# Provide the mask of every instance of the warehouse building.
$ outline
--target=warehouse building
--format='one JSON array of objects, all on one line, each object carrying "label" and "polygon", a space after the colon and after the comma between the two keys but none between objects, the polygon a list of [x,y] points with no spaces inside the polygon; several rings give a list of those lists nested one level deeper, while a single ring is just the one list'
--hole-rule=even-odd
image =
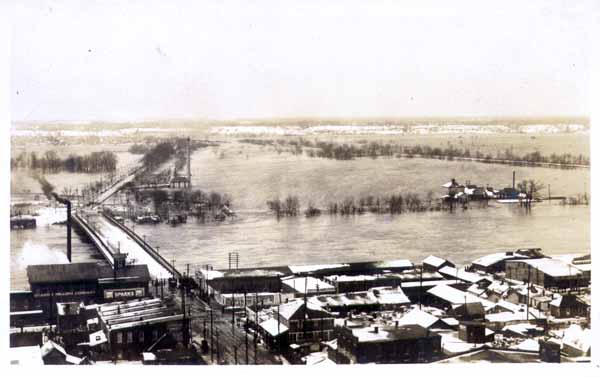
[{"label": "warehouse building", "polygon": [[581,272],[576,266],[558,259],[542,258],[538,259],[534,259],[514,261],[506,261],[506,278],[527,282],[546,288],[552,288],[562,290],[574,289],[578,287],[588,287],[590,279]]}]

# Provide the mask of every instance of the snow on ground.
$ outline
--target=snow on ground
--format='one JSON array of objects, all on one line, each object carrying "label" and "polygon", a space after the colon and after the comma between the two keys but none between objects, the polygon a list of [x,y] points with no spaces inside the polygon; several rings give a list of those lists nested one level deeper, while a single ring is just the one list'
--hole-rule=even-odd
[{"label": "snow on ground", "polygon": [[586,132],[587,128],[582,125],[571,124],[563,125],[524,125],[520,126],[492,125],[432,124],[408,125],[321,125],[305,127],[289,125],[283,126],[239,125],[212,127],[209,132],[213,134],[230,135],[295,136],[306,136],[322,134],[343,134],[352,135],[375,134],[385,135],[404,134],[414,134],[418,135],[435,134],[494,134],[507,133],[548,134],[582,132]]},{"label": "snow on ground", "polygon": [[[162,128],[125,128],[118,130],[83,131],[79,130],[59,130],[53,131],[29,129],[17,130],[11,130],[11,136],[26,137],[46,137],[50,136],[63,137],[85,137],[89,136],[108,137],[114,137],[130,135],[141,133],[165,133],[172,132],[175,130]],[[178,129],[177,132],[182,132],[189,131],[189,129]]]}]

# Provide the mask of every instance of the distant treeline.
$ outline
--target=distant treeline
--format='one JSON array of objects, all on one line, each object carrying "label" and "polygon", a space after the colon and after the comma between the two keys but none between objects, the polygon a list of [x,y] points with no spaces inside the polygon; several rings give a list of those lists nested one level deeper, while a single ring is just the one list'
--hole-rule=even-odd
[{"label": "distant treeline", "polygon": [[277,149],[284,145],[288,145],[294,147],[290,152],[296,154],[302,154],[304,150],[307,156],[341,160],[350,160],[355,158],[368,157],[374,158],[385,157],[411,158],[415,157],[452,160],[457,159],[470,159],[486,163],[498,163],[516,165],[554,164],[566,166],[571,165],[578,165],[589,166],[590,162],[589,158],[581,154],[575,155],[569,153],[559,154],[554,153],[549,156],[543,155],[538,151],[520,155],[513,152],[511,147],[501,151],[497,151],[494,155],[490,153],[485,154],[478,150],[472,151],[468,148],[458,148],[449,143],[445,148],[426,145],[419,145],[403,146],[398,144],[362,141],[352,144],[346,144],[318,141],[314,142],[301,138],[295,140],[287,140],[281,139],[277,140],[243,139],[239,142],[261,145],[272,145]]},{"label": "distant treeline", "polygon": [[[359,198],[358,200],[353,197],[348,197],[340,201],[329,202],[326,207],[326,212],[332,215],[340,215],[344,216],[355,215],[360,215],[368,212],[379,214],[400,214],[408,212],[416,212],[450,210],[455,207],[450,203],[445,203],[440,199],[434,197],[434,193],[430,190],[423,199],[418,193],[399,193],[386,196],[375,196],[371,195]],[[271,200],[266,203],[268,207],[277,217],[292,216],[297,216],[300,212],[300,201],[298,197],[294,195],[288,195],[284,200],[278,199]],[[321,214],[322,210],[316,207],[310,201],[304,213],[308,217],[317,216]]]},{"label": "distant treeline", "polygon": [[36,152],[22,152],[15,158],[11,158],[11,169],[24,168],[43,171],[45,173],[53,173],[63,171],[74,173],[97,173],[112,172],[116,170],[118,160],[116,154],[109,151],[93,152],[89,154],[81,156],[80,155],[70,154],[67,158],[61,159],[55,151],[51,150],[46,152],[42,155],[38,156]]}]

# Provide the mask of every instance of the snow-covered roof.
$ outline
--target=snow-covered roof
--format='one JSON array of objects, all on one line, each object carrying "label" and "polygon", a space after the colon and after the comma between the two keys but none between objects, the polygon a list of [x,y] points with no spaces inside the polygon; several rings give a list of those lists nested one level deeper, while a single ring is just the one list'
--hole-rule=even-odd
[{"label": "snow-covered roof", "polygon": [[[525,304],[515,304],[504,300],[500,300],[491,308],[487,311],[498,308],[502,308],[507,309],[503,312],[512,313],[518,313],[522,314],[526,319],[527,307]],[[529,307],[530,318],[545,318],[545,316],[542,312],[535,308]]]},{"label": "snow-covered roof", "polygon": [[347,267],[350,265],[346,264],[324,264],[322,265],[304,265],[288,266],[288,267],[294,274],[310,272],[326,269],[330,269]]},{"label": "snow-covered roof", "polygon": [[327,352],[314,352],[316,353],[311,353],[307,355],[307,356],[303,358],[305,361],[307,366],[308,365],[336,365],[336,363],[330,359],[329,358]]},{"label": "snow-covered roof", "polygon": [[535,325],[527,323],[521,323],[517,324],[514,324],[505,326],[502,330],[502,331],[506,332],[508,331],[525,336],[528,335],[528,331],[536,330],[538,327]]},{"label": "snow-covered roof", "polygon": [[411,268],[414,266],[413,263],[408,260],[404,259],[396,259],[398,260],[385,261],[377,262],[375,263],[375,267],[380,268]]},{"label": "snow-covered roof", "polygon": [[559,307],[560,307],[562,300],[562,296],[558,296],[550,302],[550,306]]},{"label": "snow-covered roof", "polygon": [[539,350],[539,343],[537,340],[531,339],[527,339],[522,342],[517,344],[510,347],[511,349],[529,351],[533,351],[538,352]]},{"label": "snow-covered roof", "polygon": [[536,259],[523,260],[522,262],[526,263],[540,271],[544,273],[553,277],[565,277],[582,274],[578,268],[567,263],[561,260],[556,259],[544,258]]},{"label": "snow-covered roof", "polygon": [[432,266],[439,267],[444,263],[446,262],[446,260],[442,258],[433,255],[429,255],[428,257],[423,260],[423,264],[427,264]]},{"label": "snow-covered roof", "polygon": [[398,320],[398,325],[409,325],[413,324],[418,325],[425,328],[428,328],[438,321],[438,318],[428,313],[417,308],[412,310],[406,314]]},{"label": "snow-covered roof", "polygon": [[297,300],[282,304],[279,307],[279,314],[283,317],[287,319],[291,318],[297,310],[301,307],[302,307],[303,303],[301,300]]},{"label": "snow-covered roof", "polygon": [[476,284],[472,284],[467,290],[467,292],[474,294],[481,297],[482,296],[485,294],[486,290],[482,288],[478,288],[480,287]]},{"label": "snow-covered roof", "polygon": [[592,333],[591,329],[583,329],[580,325],[573,324],[568,328],[564,330],[563,344],[566,344],[574,348],[578,349],[587,353],[591,347],[592,337]]},{"label": "snow-covered roof", "polygon": [[441,320],[445,323],[450,326],[457,326],[459,325],[459,321],[456,318],[452,317],[448,317],[444,318],[441,318]]},{"label": "snow-covered roof", "polygon": [[472,283],[477,283],[483,280],[488,279],[487,277],[476,273],[466,271],[463,269],[458,269],[454,267],[449,266],[445,266],[438,271],[443,274],[448,276],[448,278],[456,278]]},{"label": "snow-covered roof", "polygon": [[39,346],[26,346],[22,347],[13,347],[9,348],[8,356],[10,360],[10,364],[14,365],[35,366],[44,365],[42,358],[41,350]]},{"label": "snow-covered roof", "polygon": [[486,288],[487,292],[491,292],[496,293],[500,295],[504,294],[510,288],[509,284],[505,283],[501,281],[495,280]]},{"label": "snow-covered roof", "polygon": [[89,345],[93,347],[94,346],[102,344],[107,342],[107,338],[103,331],[101,330],[90,334],[89,337]]},{"label": "snow-covered roof", "polygon": [[473,261],[472,263],[484,267],[488,267],[496,263],[507,259],[516,258],[525,258],[527,257],[518,253],[508,253],[504,252],[502,253],[495,253],[486,255],[479,258]]},{"label": "snow-covered roof", "polygon": [[392,289],[386,289],[376,288],[370,289],[371,292],[375,292],[378,303],[384,305],[388,305],[409,304],[411,301],[405,294],[400,287]]},{"label": "snow-covered roof", "polygon": [[288,329],[285,325],[276,319],[272,318],[260,323],[259,326],[262,328],[272,336],[276,336],[280,334],[284,333],[289,330]]},{"label": "snow-covered roof", "polygon": [[281,279],[281,283],[299,292],[316,292],[321,291],[326,292],[330,291],[331,292],[335,292],[335,287],[328,283],[319,279],[309,276],[307,277],[290,277]]},{"label": "snow-covered roof", "polygon": [[476,302],[480,302],[486,309],[494,305],[491,301],[478,297],[470,293],[462,291],[452,287],[445,285],[437,285],[426,292],[437,297],[453,305],[461,305],[467,303]]}]

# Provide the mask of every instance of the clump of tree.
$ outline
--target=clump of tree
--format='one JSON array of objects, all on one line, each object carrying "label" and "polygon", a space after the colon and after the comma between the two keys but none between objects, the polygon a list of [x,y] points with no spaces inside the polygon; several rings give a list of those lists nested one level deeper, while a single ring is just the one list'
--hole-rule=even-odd
[{"label": "clump of tree", "polygon": [[321,215],[321,210],[315,206],[313,202],[309,202],[307,209],[305,211],[305,216],[308,217],[313,217]]},{"label": "clump of tree", "polygon": [[160,165],[170,160],[174,156],[175,152],[175,147],[173,143],[168,141],[164,141],[157,144],[146,152],[142,158],[142,162],[144,166],[147,170],[151,170],[156,168]]},{"label": "clump of tree", "polygon": [[[142,159],[143,164],[147,170],[152,170],[156,168],[160,165],[174,158],[174,160],[176,171],[182,168],[187,164],[188,142],[186,138],[176,138],[162,141],[147,150]],[[190,142],[190,153],[200,148],[215,145],[217,144],[206,141],[200,141],[194,140]]]},{"label": "clump of tree", "polygon": [[134,154],[144,154],[148,152],[151,148],[152,147],[146,144],[137,144],[137,143],[132,145],[128,148],[128,152]]},{"label": "clump of tree", "polygon": [[35,170],[40,170],[44,173],[54,173],[62,171],[66,171],[72,173],[100,173],[113,172],[116,170],[118,159],[115,153],[108,151],[93,152],[89,154],[83,155],[70,154],[69,156],[63,159],[58,156],[57,151],[50,150],[39,156],[35,151],[28,153],[22,152],[15,158],[11,158],[11,169],[23,168]]},{"label": "clump of tree", "polygon": [[300,210],[300,203],[298,197],[292,195],[288,195],[283,201],[278,198],[273,200],[267,201],[267,205],[270,210],[275,213],[277,217],[290,216],[297,216]]}]

